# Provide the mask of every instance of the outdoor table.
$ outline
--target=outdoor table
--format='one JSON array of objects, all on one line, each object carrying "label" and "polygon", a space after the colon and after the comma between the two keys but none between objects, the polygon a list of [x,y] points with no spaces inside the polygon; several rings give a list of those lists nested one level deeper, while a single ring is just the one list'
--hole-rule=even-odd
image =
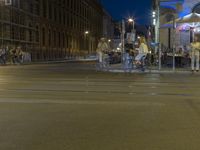
[{"label": "outdoor table", "polygon": [[[175,63],[176,67],[183,67],[183,63],[185,59],[184,55],[182,54],[175,54],[174,58],[175,56]],[[173,53],[167,53],[167,64],[168,66],[172,66],[173,64]]]}]

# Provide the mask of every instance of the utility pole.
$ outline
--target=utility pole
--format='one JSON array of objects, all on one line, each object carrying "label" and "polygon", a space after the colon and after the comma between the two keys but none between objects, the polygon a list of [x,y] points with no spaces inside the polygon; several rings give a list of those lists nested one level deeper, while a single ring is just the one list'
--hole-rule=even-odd
[{"label": "utility pole", "polygon": [[124,40],[125,32],[125,22],[123,18],[122,22],[122,26],[121,37],[122,51],[122,55],[121,53],[122,58],[122,62],[123,64],[123,60],[125,49],[125,38]]},{"label": "utility pole", "polygon": [[161,57],[162,55],[160,41],[160,0],[155,0],[155,5],[156,9],[155,7],[156,11],[155,9],[156,14],[156,18],[155,31],[155,36],[156,52],[158,52],[158,57],[159,69],[160,71],[162,66]]},{"label": "utility pole", "polygon": [[176,65],[175,62],[176,64],[175,59],[175,55],[176,51],[175,53],[176,49],[176,26],[175,15],[173,18],[173,71],[175,71],[176,67]]}]

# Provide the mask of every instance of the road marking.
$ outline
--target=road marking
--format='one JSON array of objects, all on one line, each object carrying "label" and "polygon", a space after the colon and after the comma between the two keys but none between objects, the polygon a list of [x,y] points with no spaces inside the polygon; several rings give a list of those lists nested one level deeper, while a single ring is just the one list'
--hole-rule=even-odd
[{"label": "road marking", "polygon": [[46,99],[40,100],[27,100],[11,99],[0,99],[0,103],[11,103],[28,104],[65,104],[69,105],[73,104],[80,105],[124,105],[141,106],[165,106],[165,104],[164,103],[156,102],[143,102],[127,101],[96,101],[89,101],[73,100],[44,100]]}]

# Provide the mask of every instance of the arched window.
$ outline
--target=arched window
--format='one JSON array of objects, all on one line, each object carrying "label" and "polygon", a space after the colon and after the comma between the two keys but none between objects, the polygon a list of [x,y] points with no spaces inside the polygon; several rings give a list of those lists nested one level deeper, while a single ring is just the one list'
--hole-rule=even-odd
[{"label": "arched window", "polygon": [[193,8],[193,12],[200,14],[200,3],[198,4]]}]

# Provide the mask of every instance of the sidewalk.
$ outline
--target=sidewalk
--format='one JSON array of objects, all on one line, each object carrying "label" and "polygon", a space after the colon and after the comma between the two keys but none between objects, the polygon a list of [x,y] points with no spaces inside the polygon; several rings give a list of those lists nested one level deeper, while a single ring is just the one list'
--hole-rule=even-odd
[{"label": "sidewalk", "polygon": [[51,64],[60,63],[75,62],[95,62],[96,60],[97,59],[84,58],[86,59],[82,58],[81,58],[79,59],[68,59],[62,60],[52,61],[48,61],[36,62],[32,62],[29,64]]},{"label": "sidewalk", "polygon": [[[164,67],[166,68],[163,67],[161,70],[157,69],[159,68],[155,66],[149,67],[146,69],[144,70],[146,71],[142,71],[138,69],[127,70],[123,69],[121,64],[114,64],[116,65],[111,65],[106,71],[114,73],[137,73],[135,74],[140,73],[146,73],[161,74],[192,74],[192,72],[191,72],[189,67],[187,68],[176,68],[174,71],[172,68],[168,68]],[[200,74],[200,73],[196,72],[193,73],[196,74]]]},{"label": "sidewalk", "polygon": [[[9,66],[14,65],[28,65],[43,64],[49,64],[64,63],[70,63],[71,61],[71,63],[75,62],[73,63],[78,62],[95,62],[96,60],[97,59],[89,58],[76,58],[78,59],[73,58],[73,59],[58,60],[46,61],[41,61],[29,62],[25,62],[21,64],[16,64],[18,63],[14,64],[13,64],[9,62],[8,62],[5,64]],[[0,66],[4,66],[6,65],[0,64]]]}]

